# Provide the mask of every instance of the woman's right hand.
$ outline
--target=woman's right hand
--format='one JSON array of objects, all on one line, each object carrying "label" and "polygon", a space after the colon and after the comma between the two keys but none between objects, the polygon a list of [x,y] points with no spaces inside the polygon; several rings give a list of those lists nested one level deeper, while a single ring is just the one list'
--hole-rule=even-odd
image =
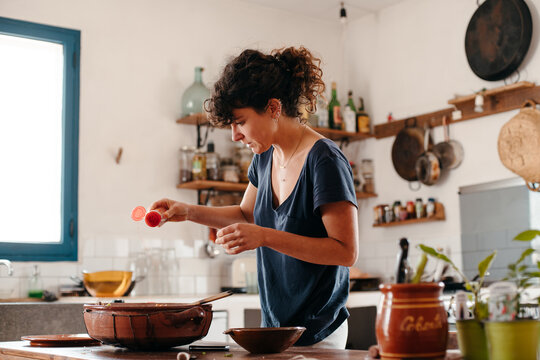
[{"label": "woman's right hand", "polygon": [[168,199],[165,198],[157,201],[152,204],[150,210],[156,210],[162,214],[168,221],[172,221],[176,222],[188,220],[188,211],[189,205],[187,204]]}]

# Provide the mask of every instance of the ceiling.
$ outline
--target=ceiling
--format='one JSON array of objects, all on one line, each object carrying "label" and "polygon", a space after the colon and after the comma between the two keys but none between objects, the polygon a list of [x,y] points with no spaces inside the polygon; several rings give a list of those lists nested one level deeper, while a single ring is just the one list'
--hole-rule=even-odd
[{"label": "ceiling", "polygon": [[[283,10],[288,12],[301,14],[328,21],[334,21],[338,22],[340,18],[341,0],[243,0],[243,1],[264,6],[270,8]],[[346,0],[343,5],[347,11],[347,16],[348,20],[354,20],[379,11],[384,8],[397,4],[404,0]]]}]

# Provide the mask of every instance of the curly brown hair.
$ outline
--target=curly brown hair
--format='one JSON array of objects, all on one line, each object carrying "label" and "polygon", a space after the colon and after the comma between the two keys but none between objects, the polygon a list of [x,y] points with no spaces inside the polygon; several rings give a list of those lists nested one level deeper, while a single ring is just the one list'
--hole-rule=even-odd
[{"label": "curly brown hair", "polygon": [[260,114],[265,111],[269,100],[273,98],[280,99],[282,106],[282,112],[289,117],[300,117],[299,105],[304,105],[309,113],[315,113],[317,96],[325,91],[325,85],[322,79],[322,71],[320,67],[320,59],[314,57],[309,50],[303,47],[297,48],[289,47],[274,50],[268,55],[256,50],[247,49],[226,65],[220,78],[215,84],[211,98],[205,101],[205,109],[208,113],[208,117],[212,125],[222,127],[229,125],[233,122],[232,110],[240,108],[250,107]]}]

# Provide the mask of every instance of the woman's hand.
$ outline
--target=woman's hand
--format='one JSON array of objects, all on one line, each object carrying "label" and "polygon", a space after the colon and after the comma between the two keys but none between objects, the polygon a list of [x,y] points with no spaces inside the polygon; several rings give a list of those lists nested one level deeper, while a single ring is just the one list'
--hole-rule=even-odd
[{"label": "woman's hand", "polygon": [[168,221],[172,221],[176,222],[188,220],[189,206],[187,204],[168,199],[165,198],[157,201],[152,204],[150,210],[156,210],[162,214]]},{"label": "woman's hand", "polygon": [[217,233],[217,237],[215,243],[221,245],[228,254],[238,254],[248,250],[252,250],[264,245],[263,244],[264,240],[264,231],[262,227],[253,224],[237,223],[222,228]]}]

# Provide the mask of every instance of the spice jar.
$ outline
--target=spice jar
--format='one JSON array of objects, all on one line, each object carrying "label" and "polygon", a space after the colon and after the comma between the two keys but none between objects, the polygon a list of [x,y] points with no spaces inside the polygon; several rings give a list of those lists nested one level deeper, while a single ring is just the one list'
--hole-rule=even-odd
[{"label": "spice jar", "polygon": [[192,180],[192,165],[194,153],[194,147],[183,146],[180,151],[180,171],[179,182],[182,183],[188,182]]},{"label": "spice jar", "polygon": [[393,209],[394,215],[394,219],[397,221],[401,220],[400,219],[400,213],[402,208],[401,201],[397,200],[398,201],[395,201],[392,207]]},{"label": "spice jar", "polygon": [[392,222],[394,219],[394,212],[392,208],[393,207],[387,206],[384,207],[385,215],[385,222],[388,223]]},{"label": "spice jar", "polygon": [[431,217],[434,216],[435,212],[435,199],[433,198],[429,198],[427,203],[426,206],[426,215],[427,217]]},{"label": "spice jar", "polygon": [[416,216],[415,208],[415,204],[411,201],[408,201],[406,207],[407,212],[409,220],[410,219],[414,219]]},{"label": "spice jar", "polygon": [[415,208],[416,218],[418,218],[418,219],[423,217],[423,203],[421,198],[417,198],[415,204]]},{"label": "spice jar", "polygon": [[206,158],[205,154],[201,149],[197,149],[195,152],[192,162],[192,176],[193,180],[206,180],[207,178],[206,167]]},{"label": "spice jar", "polygon": [[370,159],[363,159],[361,165],[361,174],[364,181],[363,186],[363,191],[367,193],[373,193],[375,192],[374,187],[374,176],[373,161]]}]

